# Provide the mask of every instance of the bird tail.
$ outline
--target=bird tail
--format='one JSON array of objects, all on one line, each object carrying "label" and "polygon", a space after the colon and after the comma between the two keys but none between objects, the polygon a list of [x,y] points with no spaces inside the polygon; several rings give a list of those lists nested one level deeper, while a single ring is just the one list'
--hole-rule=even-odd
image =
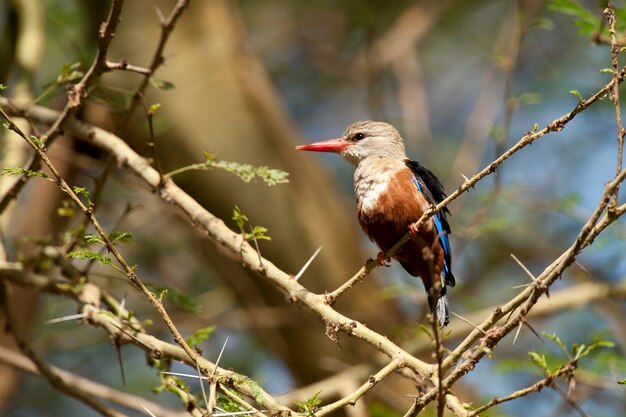
[{"label": "bird tail", "polygon": [[449,304],[447,294],[447,287],[446,289],[447,280],[443,273],[441,276],[441,285],[439,286],[433,285],[427,289],[427,294],[430,311],[435,316],[440,327],[442,328],[449,323]]}]

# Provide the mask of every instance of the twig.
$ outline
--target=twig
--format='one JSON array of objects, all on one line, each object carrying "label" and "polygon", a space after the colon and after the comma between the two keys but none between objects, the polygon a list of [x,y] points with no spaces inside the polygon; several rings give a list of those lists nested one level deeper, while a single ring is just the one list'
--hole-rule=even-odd
[{"label": "twig", "polygon": [[106,61],[106,70],[110,71],[113,70],[122,70],[126,71],[135,72],[143,75],[150,76],[152,75],[152,71],[148,68],[145,68],[129,64],[127,60],[123,59],[116,63],[108,61]]},{"label": "twig", "polygon": [[[86,395],[91,395],[133,410],[141,410],[144,405],[148,406],[161,417],[184,417],[189,415],[185,412],[178,412],[164,408],[160,405],[140,397],[135,396],[95,382],[64,370],[52,365],[49,365],[50,370],[54,372],[69,386],[74,390],[82,392]],[[7,364],[16,368],[34,375],[41,375],[35,363],[28,358],[0,345],[0,362]]]},{"label": "twig", "polygon": [[[61,134],[65,126],[79,109],[83,98],[89,88],[106,69],[106,57],[111,41],[113,38],[119,22],[123,3],[123,0],[112,0],[111,5],[107,19],[100,27],[98,49],[96,56],[91,66],[80,81],[69,88],[67,94],[68,99],[64,109],[58,116],[44,135],[48,146],[50,146],[57,136]],[[0,197],[0,214],[4,211],[8,205],[19,193],[30,177],[23,176]],[[26,169],[33,171],[37,171],[41,166],[41,161],[37,155],[35,155]]]},{"label": "twig", "polygon": [[[619,175],[622,169],[624,139],[625,131],[622,124],[621,111],[619,99],[619,89],[616,80],[618,76],[618,69],[619,65],[618,60],[619,56],[620,46],[617,40],[616,29],[616,18],[615,11],[611,2],[609,1],[604,13],[607,20],[611,37],[611,60],[613,71],[613,86],[611,95],[613,100],[617,130],[617,140],[618,144],[617,159],[616,176]],[[610,210],[615,210],[617,206],[619,194],[619,185],[615,191],[613,200],[610,206]]]},{"label": "twig", "polygon": [[14,318],[9,303],[9,297],[7,292],[10,291],[8,282],[2,281],[0,284],[0,307],[3,311],[6,319],[6,328],[11,334],[17,345],[24,355],[34,363],[42,377],[46,379],[51,386],[82,402],[104,416],[109,417],[122,417],[126,415],[106,406],[94,398],[91,393],[88,393],[69,384],[56,372],[56,369],[51,367],[46,363],[35,353],[21,336],[16,333],[16,327]]},{"label": "twig", "polygon": [[345,397],[338,401],[321,407],[316,411],[315,415],[320,415],[320,416],[328,414],[338,409],[347,405],[354,405],[359,398],[360,398],[377,384],[397,370],[403,363],[398,359],[393,359],[383,368],[375,374],[369,377],[367,382],[362,385],[350,395]]},{"label": "twig", "polygon": [[554,380],[562,375],[571,374],[576,367],[575,362],[571,362],[562,366],[556,371],[550,375],[538,381],[534,384],[528,387],[516,391],[504,397],[495,398],[486,404],[470,411],[467,417],[472,417],[477,416],[484,411],[497,405],[520,398],[532,393],[540,391],[543,387],[552,385]]},{"label": "twig", "polygon": [[127,129],[129,125],[128,121],[131,120],[134,113],[139,103],[140,97],[144,93],[150,82],[150,78],[164,62],[163,53],[166,44],[179,18],[184,10],[188,7],[190,0],[179,0],[166,20],[159,8],[155,8],[161,27],[161,31],[158,43],[153,54],[152,60],[148,68],[149,74],[146,75],[137,89],[136,89],[123,125]]},{"label": "twig", "polygon": [[577,402],[573,399],[565,392],[553,381],[549,386],[556,392],[582,416],[580,417],[592,417],[583,410]]}]

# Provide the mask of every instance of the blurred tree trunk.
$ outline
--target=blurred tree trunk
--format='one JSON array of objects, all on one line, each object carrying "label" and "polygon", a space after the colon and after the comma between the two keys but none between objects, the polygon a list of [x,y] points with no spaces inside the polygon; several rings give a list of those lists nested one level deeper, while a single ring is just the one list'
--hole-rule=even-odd
[{"label": "blurred tree trunk", "polygon": [[[247,49],[244,29],[231,3],[224,0],[195,2],[178,25],[166,51],[166,65],[155,77],[171,81],[177,86],[174,90],[148,97],[148,103],[161,102],[161,112],[167,116],[168,132],[158,136],[157,140],[164,165],[170,169],[201,160],[203,149],[215,153],[219,158],[283,169],[290,173],[290,184],[269,188],[262,184],[245,184],[230,175],[219,172],[204,172],[175,178],[182,186],[212,212],[224,219],[230,219],[234,205],[238,205],[253,223],[268,227],[272,241],[261,246],[262,254],[287,271],[297,272],[318,246],[323,245],[323,250],[301,279],[304,285],[317,292],[332,291],[356,272],[367,257],[360,245],[361,234],[354,216],[352,205],[341,197],[328,174],[308,156],[294,151],[298,136],[263,66]],[[258,326],[257,330],[271,349],[283,359],[299,382],[315,381],[330,372],[321,368],[320,359],[329,355],[347,363],[358,362],[358,348],[348,339],[340,339],[341,350],[325,336],[322,323],[303,312],[292,327]],[[205,243],[212,267],[217,269],[223,284],[231,287],[245,307],[285,306],[284,296]],[[150,3],[130,2],[127,6],[122,32],[115,44],[118,55],[139,66],[149,61],[149,54],[157,38],[155,17]],[[388,329],[401,318],[394,303],[381,300],[376,281],[372,275],[340,301],[339,309],[377,330]],[[144,132],[145,116],[138,115],[134,126]],[[133,145],[141,148],[143,144],[136,140]],[[310,325],[321,330],[311,332]],[[297,308],[293,307],[293,314],[298,315]],[[163,4],[164,13],[170,10]]]}]

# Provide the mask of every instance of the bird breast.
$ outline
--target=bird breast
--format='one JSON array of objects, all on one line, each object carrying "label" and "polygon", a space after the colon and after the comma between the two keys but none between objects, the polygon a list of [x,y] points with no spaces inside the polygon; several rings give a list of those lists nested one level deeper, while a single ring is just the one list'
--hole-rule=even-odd
[{"label": "bird breast", "polygon": [[[409,224],[417,220],[428,207],[428,202],[413,183],[411,171],[407,168],[403,161],[389,160],[381,160],[367,165],[359,164],[355,173],[355,191],[357,203],[357,214],[361,225],[370,238],[383,250],[389,249],[406,231]],[[423,227],[423,231],[429,233],[433,228],[431,222],[427,222]]]},{"label": "bird breast", "polygon": [[357,211],[366,213],[380,209],[380,202],[385,194],[392,192],[396,178],[401,172],[407,170],[406,166],[403,161],[392,159],[377,159],[370,161],[363,161],[358,165],[354,175],[355,192],[357,203]]}]

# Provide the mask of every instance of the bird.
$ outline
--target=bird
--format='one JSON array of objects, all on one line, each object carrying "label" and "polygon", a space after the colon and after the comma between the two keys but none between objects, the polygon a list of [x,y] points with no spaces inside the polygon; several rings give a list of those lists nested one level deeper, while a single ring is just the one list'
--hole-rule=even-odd
[{"label": "bird", "polygon": [[453,287],[456,281],[452,271],[449,236],[452,232],[447,218],[450,214],[447,207],[435,212],[418,230],[413,224],[431,207],[443,201],[447,196],[442,184],[432,171],[406,156],[404,141],[397,129],[388,123],[377,121],[359,121],[348,126],[342,137],[297,146],[295,150],[337,153],[350,163],[356,166],[354,173],[354,187],[358,220],[365,233],[381,249],[376,259],[380,265],[388,265],[384,254],[409,231],[411,238],[391,256],[411,275],[420,278],[426,290],[429,308],[441,328],[449,324],[449,305],[446,287]]}]

